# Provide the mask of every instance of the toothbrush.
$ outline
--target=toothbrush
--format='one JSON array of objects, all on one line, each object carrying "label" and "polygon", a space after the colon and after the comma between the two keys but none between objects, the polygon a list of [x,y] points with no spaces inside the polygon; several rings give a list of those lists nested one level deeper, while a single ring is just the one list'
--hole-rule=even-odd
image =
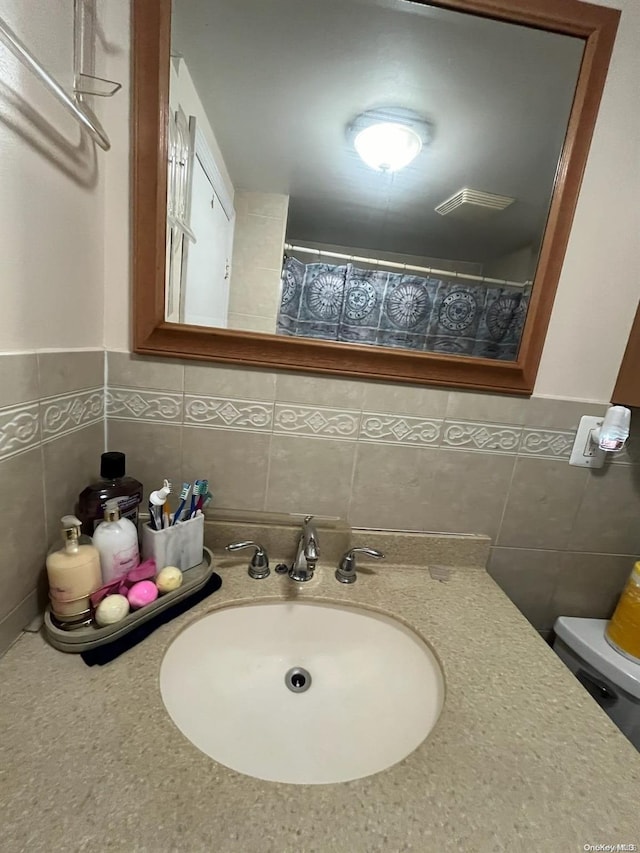
[{"label": "toothbrush", "polygon": [[194,516],[196,509],[197,498],[201,493],[201,480],[196,480],[193,486],[190,508],[188,516],[189,520]]},{"label": "toothbrush", "polygon": [[203,510],[205,501],[209,494],[208,489],[208,480],[205,479],[200,481],[199,497],[197,503],[195,510],[196,513]]},{"label": "toothbrush", "polygon": [[156,518],[156,514],[155,512],[156,508],[150,500],[148,504],[149,518],[149,525],[152,529],[157,531],[158,529]]},{"label": "toothbrush", "polygon": [[200,507],[201,511],[203,512],[211,502],[213,499],[213,495],[208,489],[205,495],[204,495],[202,503]]},{"label": "toothbrush", "polygon": [[179,497],[180,502],[178,508],[175,513],[173,522],[174,526],[180,519],[182,513],[185,507],[188,496],[191,489],[191,484],[184,482]]},{"label": "toothbrush", "polygon": [[171,492],[171,482],[166,479],[163,482],[163,491],[168,490],[164,503],[162,507],[162,529],[170,527],[171,519],[170,508],[168,500],[168,496]]}]

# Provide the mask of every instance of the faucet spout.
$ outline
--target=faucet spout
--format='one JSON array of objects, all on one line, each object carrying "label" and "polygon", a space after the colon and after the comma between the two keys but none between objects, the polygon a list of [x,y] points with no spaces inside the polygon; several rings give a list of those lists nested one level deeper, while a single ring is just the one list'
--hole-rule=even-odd
[{"label": "faucet spout", "polygon": [[312,579],[320,554],[317,530],[312,522],[313,516],[306,516],[303,522],[302,531],[298,543],[297,553],[294,561],[289,573],[289,577],[293,580],[299,582],[305,582]]},{"label": "faucet spout", "polygon": [[304,556],[308,565],[312,563],[314,568],[319,558],[319,551],[316,540],[314,536],[310,536],[307,541],[304,550]]}]

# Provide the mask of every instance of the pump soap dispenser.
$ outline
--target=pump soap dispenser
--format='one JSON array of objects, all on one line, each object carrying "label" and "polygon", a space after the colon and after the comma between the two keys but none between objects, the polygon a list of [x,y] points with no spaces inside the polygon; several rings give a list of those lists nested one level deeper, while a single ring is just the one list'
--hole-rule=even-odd
[{"label": "pump soap dispenser", "polygon": [[47,557],[46,564],[50,591],[49,596],[53,615],[62,626],[69,629],[86,624],[91,619],[90,594],[101,587],[102,582],[99,555],[90,538],[80,534],[81,522],[76,516],[68,515],[61,519],[62,533],[64,545],[62,549],[52,550]]},{"label": "pump soap dispenser", "polygon": [[99,551],[103,582],[106,584],[123,577],[140,563],[139,548],[136,527],[130,520],[121,516],[117,498],[106,501],[103,521],[99,524],[94,533],[93,540],[95,546]]}]

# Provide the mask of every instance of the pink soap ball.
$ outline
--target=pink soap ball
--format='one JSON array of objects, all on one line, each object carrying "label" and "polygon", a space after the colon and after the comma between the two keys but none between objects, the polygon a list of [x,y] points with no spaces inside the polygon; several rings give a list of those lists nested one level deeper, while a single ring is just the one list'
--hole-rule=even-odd
[{"label": "pink soap ball", "polygon": [[127,598],[132,609],[139,609],[149,604],[158,598],[158,589],[152,581],[146,580],[134,584],[127,593]]}]

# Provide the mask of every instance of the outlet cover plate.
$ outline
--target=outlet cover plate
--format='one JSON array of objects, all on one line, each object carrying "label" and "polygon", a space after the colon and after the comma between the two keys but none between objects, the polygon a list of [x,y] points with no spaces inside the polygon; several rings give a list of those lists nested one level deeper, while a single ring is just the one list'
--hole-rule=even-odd
[{"label": "outlet cover plate", "polygon": [[580,421],[570,459],[569,464],[575,466],[593,468],[602,468],[605,460],[606,452],[598,447],[597,442],[591,440],[592,432],[602,427],[603,419],[595,416],[583,416]]}]

